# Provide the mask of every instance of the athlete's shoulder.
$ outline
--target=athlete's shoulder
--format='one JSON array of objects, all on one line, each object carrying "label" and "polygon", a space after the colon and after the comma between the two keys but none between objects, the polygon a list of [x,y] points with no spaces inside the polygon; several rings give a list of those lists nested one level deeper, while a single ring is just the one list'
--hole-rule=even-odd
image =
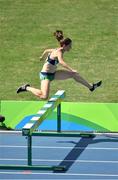
[{"label": "athlete's shoulder", "polygon": [[62,47],[60,47],[56,49],[57,53],[62,54]]}]

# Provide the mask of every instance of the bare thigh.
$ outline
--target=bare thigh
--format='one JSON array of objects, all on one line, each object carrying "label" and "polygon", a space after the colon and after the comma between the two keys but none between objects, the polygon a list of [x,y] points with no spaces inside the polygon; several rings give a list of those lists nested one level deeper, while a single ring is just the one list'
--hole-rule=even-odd
[{"label": "bare thigh", "polygon": [[57,72],[56,70],[55,79],[56,80],[65,80],[73,77],[73,74],[71,72],[64,70],[58,70]]},{"label": "bare thigh", "polygon": [[42,95],[46,98],[48,98],[50,89],[50,80],[46,79],[47,80],[42,80],[41,83],[41,89]]}]

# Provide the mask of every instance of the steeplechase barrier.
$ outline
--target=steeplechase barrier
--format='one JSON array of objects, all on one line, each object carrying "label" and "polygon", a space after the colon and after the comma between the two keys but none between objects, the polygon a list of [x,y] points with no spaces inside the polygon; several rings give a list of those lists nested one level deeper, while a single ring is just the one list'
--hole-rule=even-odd
[{"label": "steeplechase barrier", "polygon": [[[33,116],[29,121],[22,129],[22,135],[25,136],[26,136],[27,142],[27,165],[0,165],[0,169],[19,170],[43,170],[60,171],[66,171],[66,167],[64,166],[49,166],[37,165],[39,166],[32,165],[32,136],[41,136],[60,137],[94,137],[95,135],[87,133],[73,132],[62,132],[61,129],[61,103],[65,97],[65,92],[64,90],[60,90],[56,92],[56,94],[51,97],[48,101],[37,113],[37,115]],[[39,126],[56,107],[57,107],[57,131],[53,132],[38,132],[37,129]]]}]

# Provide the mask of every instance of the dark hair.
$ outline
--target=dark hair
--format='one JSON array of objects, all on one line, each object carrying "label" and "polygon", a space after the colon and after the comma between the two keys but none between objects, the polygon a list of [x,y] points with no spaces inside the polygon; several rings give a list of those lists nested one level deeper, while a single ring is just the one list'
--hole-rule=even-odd
[{"label": "dark hair", "polygon": [[61,48],[63,45],[67,45],[66,46],[70,44],[71,42],[72,44],[72,40],[69,38],[65,38],[65,39],[60,41]]},{"label": "dark hair", "polygon": [[59,30],[56,30],[56,32],[54,32],[54,35],[59,42],[61,47],[64,45],[66,45],[66,46],[70,44],[72,41],[70,38],[66,38],[64,39],[63,31]]},{"label": "dark hair", "polygon": [[60,30],[56,30],[56,32],[54,32],[54,35],[59,42],[64,38],[63,33],[64,32]]}]

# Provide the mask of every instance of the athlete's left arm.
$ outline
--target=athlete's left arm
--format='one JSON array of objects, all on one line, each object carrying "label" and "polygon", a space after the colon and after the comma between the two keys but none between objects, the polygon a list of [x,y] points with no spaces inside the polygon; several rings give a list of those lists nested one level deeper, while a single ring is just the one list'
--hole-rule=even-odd
[{"label": "athlete's left arm", "polygon": [[50,53],[55,49],[47,49],[45,50],[44,51],[40,57],[40,60],[42,60],[46,58],[49,52]]}]

